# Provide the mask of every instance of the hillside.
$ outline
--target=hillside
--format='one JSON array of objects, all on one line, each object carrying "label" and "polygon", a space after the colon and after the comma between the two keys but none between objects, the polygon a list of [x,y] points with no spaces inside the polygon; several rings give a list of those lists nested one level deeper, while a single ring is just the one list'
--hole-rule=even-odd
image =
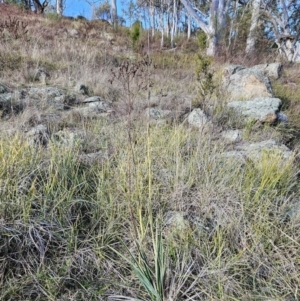
[{"label": "hillside", "polygon": [[233,57],[210,59],[203,54],[197,37],[187,41],[184,36],[178,38],[175,49],[159,48],[159,37],[150,39],[146,30],[141,30],[139,38],[135,38],[132,29],[121,27],[114,29],[106,22],[64,18],[51,14],[44,16],[29,13],[11,5],[0,4],[0,161],[0,300],[55,300],[166,301],[189,300],[230,300],[295,301],[300,299],[300,200],[299,169],[300,75],[298,65],[277,62],[264,54],[254,59],[259,65],[241,55]]}]

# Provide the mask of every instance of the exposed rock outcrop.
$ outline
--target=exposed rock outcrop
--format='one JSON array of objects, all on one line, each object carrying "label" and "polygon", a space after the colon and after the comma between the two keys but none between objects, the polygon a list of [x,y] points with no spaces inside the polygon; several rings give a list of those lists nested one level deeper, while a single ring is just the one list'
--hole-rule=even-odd
[{"label": "exposed rock outcrop", "polygon": [[49,132],[47,128],[48,127],[43,124],[39,124],[27,132],[27,135],[29,143],[33,145],[36,144],[42,145],[45,146],[48,144],[49,136]]},{"label": "exposed rock outcrop", "polygon": [[204,111],[198,108],[199,109],[194,109],[188,116],[188,122],[191,126],[196,127],[200,129],[202,129],[208,125],[209,123],[209,122],[208,118]]},{"label": "exposed rock outcrop", "polygon": [[293,152],[286,146],[277,142],[274,140],[270,139],[265,141],[254,143],[243,143],[235,148],[240,151],[244,154],[250,159],[255,160],[260,159],[264,151],[270,154],[280,155],[283,159],[289,159],[293,156]]},{"label": "exposed rock outcrop", "polygon": [[[236,112],[246,118],[257,121],[275,124],[279,122],[288,123],[288,117],[280,111],[282,103],[279,98],[274,98],[271,85],[268,76],[280,77],[281,64],[266,64],[247,68],[237,65],[232,65],[225,68],[223,82],[232,100],[227,103],[227,108]],[[114,110],[113,105],[99,96],[87,97],[89,90],[87,86],[80,83],[70,95],[67,90],[56,87],[33,87],[21,90],[11,90],[0,84],[0,107],[2,114],[16,104],[22,104],[48,110],[52,113],[60,113],[59,119],[63,119],[62,115],[67,109],[72,114],[81,118],[95,118],[110,117]],[[285,160],[289,159],[294,155],[286,146],[276,143],[273,139],[256,143],[247,143],[242,140],[242,130],[235,129],[222,132],[217,138],[227,142],[227,146],[230,150],[220,155],[227,162],[236,161],[239,167],[244,165],[247,160],[258,160],[265,153],[275,154]],[[67,148],[80,144],[84,144],[84,134],[77,131],[71,127],[57,131],[58,127],[50,134],[48,130],[50,122],[40,121],[25,133],[31,144],[47,145],[50,140]],[[160,108],[161,99],[156,99],[156,106],[145,109],[143,116],[153,124],[165,124],[170,119],[179,121],[178,112],[174,110]],[[188,114],[182,115],[190,126],[203,130],[210,129],[214,118],[210,119],[202,109],[196,108]],[[79,159],[83,162],[95,162],[102,161],[106,157],[100,152],[86,154],[80,154]]]},{"label": "exposed rock outcrop", "polygon": [[237,164],[241,166],[245,164],[247,160],[251,160],[256,166],[260,166],[263,156],[270,161],[275,160],[279,165],[280,161],[284,162],[293,158],[294,154],[290,149],[283,144],[278,143],[274,140],[270,139],[270,140],[263,141],[255,143],[244,142],[235,147],[235,150],[225,152],[221,154],[221,157],[225,159],[230,163]]},{"label": "exposed rock outcrop", "polygon": [[53,135],[53,141],[58,144],[62,146],[67,148],[71,148],[75,146],[75,145],[82,144],[84,141],[85,134],[83,132],[74,130],[66,129],[59,131],[54,134]]},{"label": "exposed rock outcrop", "polygon": [[164,110],[156,108],[148,108],[146,109],[145,110],[145,116],[148,118],[155,120],[164,119],[172,116],[172,111],[170,110]]},{"label": "exposed rock outcrop", "polygon": [[262,71],[265,75],[271,78],[277,79],[281,76],[282,70],[282,65],[279,63],[272,63],[270,64],[262,64],[254,66],[250,68],[247,69],[249,70],[258,71]]},{"label": "exposed rock outcrop", "polygon": [[[233,101],[228,103],[227,106],[236,110],[236,111],[244,116],[258,121],[270,123],[275,123],[278,118],[277,114],[279,113],[280,108],[282,104],[281,100],[278,98],[262,97],[258,97],[251,100],[245,101]],[[281,116],[281,120],[283,119]]]},{"label": "exposed rock outcrop", "polygon": [[46,99],[53,99],[60,96],[64,95],[64,92],[60,89],[56,87],[41,87],[43,88],[37,87],[32,87],[27,92],[29,97],[35,99],[45,98]]},{"label": "exposed rock outcrop", "polygon": [[268,77],[260,70],[250,69],[243,68],[242,66],[230,66],[224,69],[223,76],[223,84],[227,91],[229,95],[229,100],[249,100],[256,97],[273,97],[273,93],[270,81]]},{"label": "exposed rock outcrop", "polygon": [[225,131],[221,134],[224,140],[231,143],[240,142],[242,139],[242,135],[241,130],[227,130],[229,131]]},{"label": "exposed rock outcrop", "polygon": [[0,84],[0,94],[6,93],[10,92],[8,90],[4,85]]}]

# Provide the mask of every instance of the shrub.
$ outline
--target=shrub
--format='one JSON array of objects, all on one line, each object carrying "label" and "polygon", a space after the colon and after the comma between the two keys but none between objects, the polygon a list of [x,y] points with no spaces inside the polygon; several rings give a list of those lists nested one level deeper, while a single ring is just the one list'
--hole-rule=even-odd
[{"label": "shrub", "polygon": [[203,55],[199,54],[198,55],[196,61],[196,79],[198,83],[198,94],[197,99],[193,102],[193,106],[196,107],[204,107],[206,101],[211,98],[212,95],[216,87],[215,86],[213,80],[213,74],[211,70],[211,59]]},{"label": "shrub", "polygon": [[1,71],[14,70],[18,70],[20,69],[22,65],[23,57],[18,53],[0,53],[0,73]]},{"label": "shrub", "polygon": [[197,35],[197,41],[199,46],[201,50],[205,50],[207,47],[207,37],[205,33],[203,32],[205,31],[200,30]]},{"label": "shrub", "polygon": [[7,20],[2,21],[0,24],[0,34],[2,34],[2,38],[6,38],[11,39],[11,38],[18,39],[23,37],[26,36],[27,32],[28,32],[27,27],[28,23],[21,21],[16,18],[12,18],[10,15]]},{"label": "shrub", "polygon": [[138,44],[140,40],[142,28],[142,26],[141,22],[137,20],[133,24],[130,31],[129,36],[132,46],[135,52],[136,51],[138,50]]}]

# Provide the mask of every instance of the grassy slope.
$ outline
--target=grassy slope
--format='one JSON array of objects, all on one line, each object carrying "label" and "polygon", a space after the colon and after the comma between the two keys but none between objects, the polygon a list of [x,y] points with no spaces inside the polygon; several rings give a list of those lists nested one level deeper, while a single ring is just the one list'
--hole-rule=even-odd
[{"label": "grassy slope", "polygon": [[[132,84],[133,97],[122,86],[126,80],[107,85],[111,69],[129,53],[130,44],[122,30],[115,34],[106,24],[98,23],[93,25],[83,22],[66,20],[60,21],[21,15],[15,12],[28,23],[28,38],[5,40],[0,46],[1,82],[9,86],[36,86],[34,79],[34,68],[45,68],[51,72],[50,84],[70,89],[76,84],[85,82],[95,93],[115,102],[117,117],[111,120],[86,120],[70,115],[49,126],[56,129],[76,128],[86,135],[70,147],[51,141],[48,148],[34,147],[28,143],[20,129],[32,123],[34,115],[47,115],[39,108],[31,108],[22,114],[1,122],[0,163],[0,300],[101,300],[113,295],[121,295],[149,300],[299,300],[299,285],[300,217],[295,208],[295,200],[299,200],[298,166],[292,162],[282,162],[279,155],[265,155],[259,164],[248,162],[244,167],[225,161],[219,154],[228,146],[216,138],[216,131],[232,124],[223,113],[218,111],[215,127],[211,132],[200,132],[177,122],[158,126],[151,125],[140,117],[141,111],[148,106],[145,93]],[[154,68],[150,70],[154,83],[150,93],[154,96],[151,105],[180,111],[185,109],[197,95],[192,55],[152,53]],[[103,151],[107,158],[93,165],[78,160],[81,152]],[[263,128],[264,136],[284,137],[296,128],[291,126],[287,129]],[[275,85],[275,93],[290,100],[297,94],[284,94],[284,78],[288,82],[290,69],[286,70],[283,80]],[[67,38],[61,28],[75,28],[81,33],[79,38]],[[293,102],[292,110],[287,111],[295,124],[298,114]],[[133,103],[132,118],[124,116],[129,101]],[[249,136],[257,134],[257,130],[248,125]],[[13,127],[16,131],[4,131]],[[161,97],[167,93],[170,97]]]}]

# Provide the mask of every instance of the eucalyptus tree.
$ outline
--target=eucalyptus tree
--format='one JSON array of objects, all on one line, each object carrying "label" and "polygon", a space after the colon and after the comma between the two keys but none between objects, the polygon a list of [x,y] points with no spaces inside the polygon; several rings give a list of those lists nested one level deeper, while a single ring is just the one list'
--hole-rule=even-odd
[{"label": "eucalyptus tree", "polygon": [[32,5],[32,4],[31,0],[24,0],[23,4],[24,2],[24,7],[27,9],[31,9]]},{"label": "eucalyptus tree", "polygon": [[116,0],[111,0],[111,22],[115,28],[117,25],[118,20],[117,9],[117,5]]},{"label": "eucalyptus tree", "polygon": [[109,22],[111,19],[111,8],[110,3],[106,0],[104,2],[100,3],[98,7],[93,6],[93,18],[98,19],[104,20]]},{"label": "eucalyptus tree", "polygon": [[124,16],[126,16],[127,20],[129,20],[129,26],[132,26],[134,22],[138,20],[140,15],[139,8],[139,3],[132,0],[131,0],[127,3],[127,9],[123,9],[122,11]]},{"label": "eucalyptus tree", "polygon": [[91,5],[93,18],[97,18],[105,20],[111,23],[114,27],[116,26],[118,22],[117,7],[116,0],[104,0],[96,1],[100,3],[99,4],[96,8],[95,3],[95,1],[90,1],[86,0],[87,3]]},{"label": "eucalyptus tree", "polygon": [[156,28],[157,30],[157,16],[159,15],[158,12],[161,6],[160,0],[137,0],[137,9],[135,10],[140,10],[141,8],[145,8],[145,9],[148,13],[149,18],[148,19],[149,28],[151,29],[151,36],[154,37],[155,33]]},{"label": "eucalyptus tree", "polygon": [[300,61],[300,48],[299,44],[300,32],[299,22],[300,18],[300,4],[299,0],[252,0],[252,12],[251,23],[248,36],[246,49],[246,53],[251,53],[255,49],[256,33],[259,23],[263,22],[265,35],[269,39],[274,41],[277,45],[279,51],[289,62]]},{"label": "eucalyptus tree", "polygon": [[252,0],[252,9],[251,22],[249,30],[249,32],[246,44],[246,50],[245,50],[247,54],[254,52],[256,43],[256,33],[258,25],[260,14],[261,0]]},{"label": "eucalyptus tree", "polygon": [[299,45],[300,39],[299,26],[300,12],[299,14],[300,6],[300,0],[262,0],[263,2],[260,9],[261,17],[265,22],[268,33],[271,39],[273,39],[277,45],[280,53],[284,55],[288,61],[292,62],[300,60],[300,49]]},{"label": "eucalyptus tree", "polygon": [[159,14],[159,20],[161,35],[161,48],[163,47],[164,43],[164,37],[165,25],[164,18],[165,0],[160,0],[160,6],[158,10]]},{"label": "eucalyptus tree", "polygon": [[49,2],[46,0],[45,0],[42,2],[39,0],[33,0],[33,5],[35,9],[35,12],[39,14],[43,14],[46,7],[48,6]]},{"label": "eucalyptus tree", "polygon": [[157,30],[158,28],[161,34],[161,47],[163,47],[164,43],[164,34],[168,35],[169,33],[168,14],[170,10],[170,4],[172,0],[138,0],[139,6],[140,7],[147,7],[150,19],[151,34],[153,38],[154,36],[156,28]]},{"label": "eucalyptus tree", "polygon": [[62,16],[63,12],[63,0],[56,0],[56,13],[61,16]]},{"label": "eucalyptus tree", "polygon": [[50,0],[49,1],[47,0],[2,0],[3,3],[11,4],[15,4],[19,5],[24,8],[30,10],[34,9],[36,13],[44,13],[45,10],[48,5]]},{"label": "eucalyptus tree", "polygon": [[155,33],[155,27],[156,29],[155,22],[156,24],[155,19],[155,11],[156,13],[155,4],[155,0],[150,0],[146,2],[148,7],[150,19],[151,32],[151,36],[154,37]]},{"label": "eucalyptus tree", "polygon": [[170,30],[171,47],[174,47],[174,38],[177,34],[178,26],[178,0],[173,0],[172,20],[171,31]]},{"label": "eucalyptus tree", "polygon": [[184,6],[187,12],[195,21],[198,25],[204,32],[207,38],[207,55],[212,56],[217,55],[218,50],[218,46],[223,33],[226,26],[226,22],[227,14],[231,0],[214,0],[202,1],[202,7],[198,7],[194,6],[190,0],[180,0]]},{"label": "eucalyptus tree", "polygon": [[91,5],[92,9],[92,14],[93,18],[105,20],[111,23],[114,27],[117,26],[118,22],[119,22],[119,18],[117,14],[117,9],[116,0],[99,0],[100,4],[96,7],[94,2],[87,2]]}]

